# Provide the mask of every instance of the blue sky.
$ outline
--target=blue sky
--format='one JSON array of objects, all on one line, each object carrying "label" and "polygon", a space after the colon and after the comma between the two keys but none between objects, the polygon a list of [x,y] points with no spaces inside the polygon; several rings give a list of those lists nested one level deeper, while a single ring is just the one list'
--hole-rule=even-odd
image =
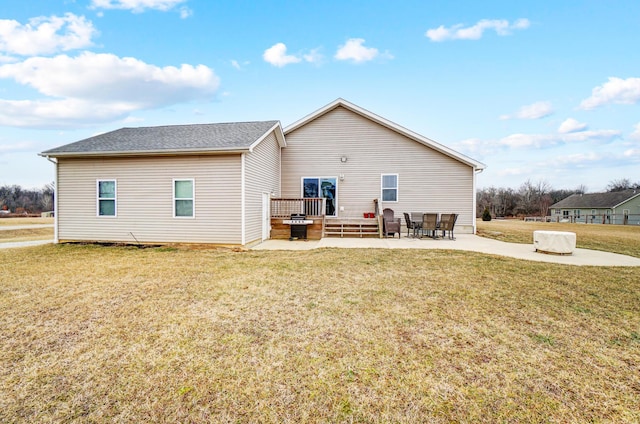
[{"label": "blue sky", "polygon": [[603,190],[609,181],[624,178],[640,182],[640,59],[637,42],[640,37],[640,4],[637,0],[549,1],[329,1],[99,0],[0,0],[0,184],[19,184],[30,189],[54,180],[53,165],[36,153],[120,127],[278,119],[285,126],[340,97],[486,164],[488,168],[478,176],[478,187],[517,187],[527,180],[547,182],[555,188],[575,188],[582,184],[591,192]]}]

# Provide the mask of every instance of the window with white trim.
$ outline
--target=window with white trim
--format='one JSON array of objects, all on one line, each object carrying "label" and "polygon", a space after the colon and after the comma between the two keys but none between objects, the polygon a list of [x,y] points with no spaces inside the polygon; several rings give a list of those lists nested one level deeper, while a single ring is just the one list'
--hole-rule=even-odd
[{"label": "window with white trim", "polygon": [[117,201],[116,197],[117,189],[117,184],[116,180],[97,180],[96,186],[97,194],[97,216],[114,217],[117,215]]},{"label": "window with white trim", "polygon": [[398,202],[398,174],[381,174],[381,200],[384,202]]},{"label": "window with white trim", "polygon": [[194,188],[195,184],[193,179],[173,179],[173,203],[174,217],[187,217],[191,218],[195,216],[195,192]]}]

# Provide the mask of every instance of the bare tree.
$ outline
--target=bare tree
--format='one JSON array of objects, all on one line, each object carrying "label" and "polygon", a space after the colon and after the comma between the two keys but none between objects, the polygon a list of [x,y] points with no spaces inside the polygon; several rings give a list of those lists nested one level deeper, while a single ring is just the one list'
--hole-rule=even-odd
[{"label": "bare tree", "polygon": [[55,182],[50,182],[52,183],[47,184],[43,187],[42,192],[41,204],[44,211],[52,211],[54,207],[55,186]]},{"label": "bare tree", "polygon": [[539,214],[541,216],[546,216],[549,207],[551,203],[551,196],[550,198],[551,187],[549,183],[541,180],[534,184],[531,180],[528,180],[521,185],[518,191],[519,199],[517,208],[518,212],[527,215]]},{"label": "bare tree", "polygon": [[581,184],[575,189],[574,193],[577,194],[585,194],[588,190],[587,191],[587,186],[583,184]]},{"label": "bare tree", "polygon": [[627,178],[621,178],[623,179],[618,179],[610,181],[608,185],[606,187],[606,191],[609,192],[614,192],[623,191],[633,187],[631,181]]},{"label": "bare tree", "polygon": [[607,192],[612,192],[623,191],[629,189],[640,189],[640,181],[633,183],[632,184],[629,178],[625,178],[610,181],[606,188]]}]

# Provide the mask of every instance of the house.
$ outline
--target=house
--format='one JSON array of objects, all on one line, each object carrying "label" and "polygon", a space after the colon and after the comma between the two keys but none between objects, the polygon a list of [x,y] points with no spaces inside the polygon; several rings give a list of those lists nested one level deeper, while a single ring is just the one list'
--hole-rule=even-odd
[{"label": "house", "polygon": [[622,224],[640,224],[640,190],[630,189],[625,191],[582,194],[574,194],[550,206],[550,210],[552,219],[574,222],[599,223]]},{"label": "house", "polygon": [[313,216],[318,236],[322,237],[325,217],[341,220],[361,218],[364,213],[391,207],[399,216],[406,211],[458,213],[457,233],[475,233],[475,175],[485,168],[483,164],[342,99],[338,99],[283,129],[278,121],[183,125],[121,129],[42,152],[56,167],[56,240],[139,243],[209,243],[225,245],[251,245],[277,235],[272,223],[282,221],[282,207],[288,205]]}]

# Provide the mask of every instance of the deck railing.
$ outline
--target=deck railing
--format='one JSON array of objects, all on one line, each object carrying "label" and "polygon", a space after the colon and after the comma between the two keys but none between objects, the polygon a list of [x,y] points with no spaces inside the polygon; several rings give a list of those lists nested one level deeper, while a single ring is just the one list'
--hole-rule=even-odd
[{"label": "deck railing", "polygon": [[293,214],[304,214],[308,217],[313,217],[324,216],[326,207],[324,198],[273,198],[271,201],[271,217],[278,218],[288,218]]}]

